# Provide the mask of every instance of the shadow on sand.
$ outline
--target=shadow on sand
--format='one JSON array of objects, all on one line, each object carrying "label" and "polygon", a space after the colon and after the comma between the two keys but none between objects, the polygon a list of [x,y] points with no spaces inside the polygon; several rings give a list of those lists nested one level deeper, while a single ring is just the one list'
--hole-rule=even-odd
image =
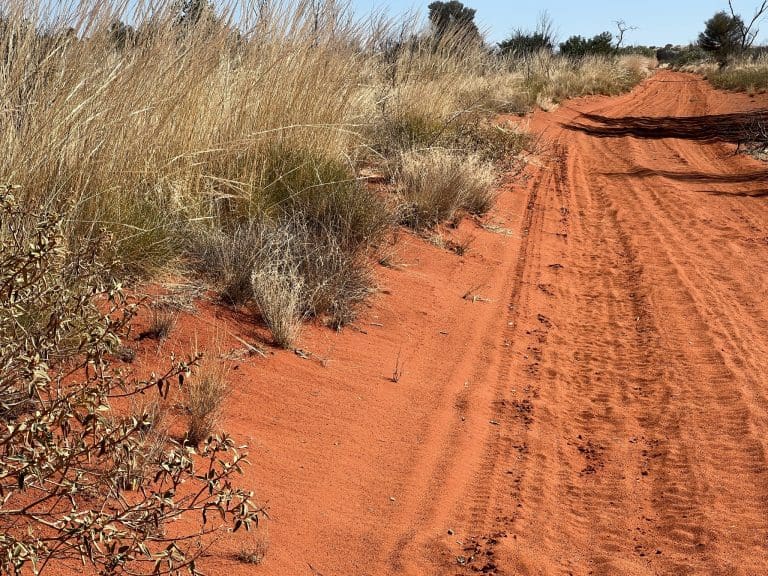
[{"label": "shadow on sand", "polygon": [[[648,178],[657,177],[686,182],[695,182],[713,184],[717,185],[758,183],[768,181],[768,170],[755,171],[736,174],[724,174],[697,172],[681,172],[644,168],[637,168],[624,172],[602,172],[603,176],[633,178]],[[700,190],[701,193],[717,196],[729,197],[762,198],[768,197],[768,189],[759,189],[757,190],[737,190],[733,191],[713,190]]]},{"label": "shadow on sand", "polygon": [[727,184],[754,183],[768,180],[768,169],[734,174],[704,173],[706,172],[682,172],[645,168],[638,168],[623,172],[604,172],[603,175],[608,176],[621,176],[631,178],[641,178],[660,177],[680,181]]},{"label": "shadow on sand", "polygon": [[752,112],[715,115],[672,117],[647,117],[643,116],[609,117],[593,114],[582,114],[577,121],[560,124],[563,128],[602,138],[621,137],[629,136],[644,139],[656,139],[673,138],[706,142],[724,142],[739,143],[745,141],[745,134],[757,123],[768,123],[768,108]]},{"label": "shadow on sand", "polygon": [[701,192],[714,196],[735,197],[758,198],[768,198],[768,190],[744,191],[731,192],[711,190],[705,190]]}]

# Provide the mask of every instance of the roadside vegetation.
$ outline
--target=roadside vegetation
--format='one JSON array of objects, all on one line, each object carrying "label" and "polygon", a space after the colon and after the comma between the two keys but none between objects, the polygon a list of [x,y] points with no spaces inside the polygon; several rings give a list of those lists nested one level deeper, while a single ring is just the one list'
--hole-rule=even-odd
[{"label": "roadside vegetation", "polygon": [[712,65],[700,68],[714,87],[727,90],[746,92],[751,94],[768,91],[768,55],[762,54],[760,55],[743,57],[733,61],[729,65],[722,68]]},{"label": "roadside vegetation", "polygon": [[[101,256],[111,239],[101,234],[73,249],[68,248],[64,221],[53,214],[26,209],[13,188],[0,188],[0,414],[3,424],[0,434],[0,571],[4,574],[59,573],[60,563],[91,565],[101,574],[195,573],[195,562],[213,537],[225,528],[254,527],[264,512],[251,502],[251,493],[235,486],[234,479],[247,462],[231,438],[199,426],[198,419],[214,415],[219,388],[212,388],[207,373],[197,374],[200,357],[172,361],[165,370],[144,380],[127,379],[114,365],[114,357],[134,312]],[[203,400],[205,407],[190,414],[189,425],[195,444],[172,439],[166,402],[177,386],[190,391],[193,408]],[[204,518],[190,529],[177,528],[180,517]]]},{"label": "roadside vegetation", "polygon": [[764,47],[755,45],[760,31],[759,26],[768,13],[768,1],[762,1],[749,18],[743,18],[740,14],[736,13],[732,2],[727,3],[728,10],[720,10],[704,23],[704,30],[700,33],[697,43],[684,47],[674,47],[669,45],[657,53],[659,62],[681,70],[702,74],[717,88],[751,93],[762,92],[768,89],[768,55]]},{"label": "roadside vegetation", "polygon": [[[56,561],[85,562],[106,573],[173,573],[190,568],[213,532],[255,524],[263,513],[231,479],[246,461],[222,430],[222,407],[228,391],[227,371],[193,356],[144,381],[132,381],[113,366],[122,356],[120,343],[136,310],[127,304],[121,287],[169,272],[213,289],[226,305],[245,306],[270,329],[275,345],[292,349],[305,320],[316,318],[337,329],[354,321],[359,306],[375,289],[372,267],[398,225],[420,232],[466,215],[480,216],[492,207],[499,177],[519,170],[534,141],[515,116],[575,95],[619,93],[646,76],[648,63],[614,53],[559,56],[546,49],[522,53],[487,47],[473,22],[474,11],[457,2],[431,3],[429,28],[421,31],[386,21],[360,23],[335,1],[241,2],[215,6],[202,0],[73,4],[13,0],[0,8],[0,173],[0,403],[7,429],[0,436],[0,572],[55,571]],[[174,332],[178,312],[157,307],[143,336],[162,342]],[[176,534],[176,520],[191,516],[202,522],[191,534]],[[267,550],[261,544],[243,558],[258,564]],[[168,394],[175,395],[181,415],[170,412]]]},{"label": "roadside vegetation", "polygon": [[[421,32],[390,22],[359,23],[335,2],[237,3],[216,7],[202,0],[138,4],[138,20],[121,11],[121,4],[104,2],[86,11],[40,12],[35,3],[16,0],[0,17],[2,123],[3,135],[0,169],[8,181],[21,186],[19,197],[29,207],[62,212],[66,240],[73,249],[86,244],[104,229],[110,233],[114,274],[123,279],[145,279],[169,268],[207,280],[228,303],[250,303],[271,327],[282,326],[277,342],[289,347],[298,331],[287,328],[301,319],[321,317],[338,327],[354,319],[356,306],[374,287],[367,267],[395,224],[412,222],[415,189],[403,194],[404,159],[436,157],[474,158],[467,166],[490,199],[493,182],[488,161],[511,168],[532,141],[520,128],[495,122],[497,113],[524,113],[536,105],[549,106],[565,98],[587,94],[613,94],[629,89],[647,73],[640,64],[607,54],[582,54],[567,59],[546,51],[488,50],[474,24],[474,11],[456,2],[430,4],[431,29]],[[363,168],[391,184],[376,189],[360,176]],[[274,319],[276,309],[284,308],[290,319]],[[272,287],[285,285],[287,292],[278,298]],[[473,203],[472,213],[491,204]]]}]

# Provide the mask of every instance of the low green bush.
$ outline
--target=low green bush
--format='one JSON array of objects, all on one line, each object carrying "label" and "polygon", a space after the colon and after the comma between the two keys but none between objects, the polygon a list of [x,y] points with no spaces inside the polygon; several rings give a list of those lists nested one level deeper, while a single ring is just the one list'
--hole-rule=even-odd
[{"label": "low green bush", "polygon": [[[0,189],[0,411],[4,423],[0,435],[0,491],[3,495],[3,513],[0,519],[0,573],[11,574],[54,572],[64,563],[82,562],[100,573],[148,573],[161,564],[170,574],[191,567],[205,548],[206,536],[227,526],[252,525],[262,512],[250,502],[250,493],[233,485],[233,477],[245,462],[243,453],[227,435],[210,439],[196,452],[161,434],[150,437],[145,433],[157,420],[147,409],[135,415],[119,408],[119,403],[158,391],[165,398],[173,381],[182,386],[199,358],[175,363],[163,373],[144,381],[128,381],[110,362],[133,314],[101,258],[110,249],[108,236],[93,236],[91,243],[73,249],[66,244],[63,218],[53,211],[38,213],[22,208],[10,187]],[[181,531],[176,520],[190,518]],[[172,530],[175,538],[170,546],[167,531]]]}]

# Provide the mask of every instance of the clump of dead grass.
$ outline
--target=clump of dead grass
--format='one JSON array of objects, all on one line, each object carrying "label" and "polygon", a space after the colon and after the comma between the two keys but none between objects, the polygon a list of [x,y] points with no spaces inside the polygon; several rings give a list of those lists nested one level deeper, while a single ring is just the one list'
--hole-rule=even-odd
[{"label": "clump of dead grass", "polygon": [[257,530],[247,532],[244,536],[239,548],[235,555],[236,560],[244,564],[255,565],[260,565],[266,557],[269,549],[269,535],[265,528],[260,526]]},{"label": "clump of dead grass", "polygon": [[757,58],[746,58],[734,61],[723,67],[710,66],[708,70],[699,69],[699,71],[705,73],[707,78],[716,88],[751,93],[758,93],[768,91],[768,56],[762,56]]},{"label": "clump of dead grass", "polygon": [[449,150],[435,149],[407,152],[403,154],[398,179],[399,190],[403,203],[401,219],[405,224],[416,229],[424,229],[453,218],[461,209],[471,214],[482,214],[492,206],[496,195],[494,188],[496,178],[493,166],[476,155],[466,155]]},{"label": "clump of dead grass", "polygon": [[185,403],[188,416],[187,433],[184,441],[191,446],[197,446],[216,433],[221,423],[223,405],[229,391],[227,366],[222,363],[216,363],[211,358],[203,363],[198,369],[184,384]]},{"label": "clump of dead grass", "polygon": [[[275,343],[280,347],[291,348],[300,333],[303,316],[302,307],[302,295],[305,287],[297,266],[290,253],[275,252],[268,255],[264,253],[258,260],[251,276],[252,291],[255,303],[262,318],[270,330]],[[289,250],[287,246],[274,245],[277,249]]]},{"label": "clump of dead grass", "polygon": [[256,254],[263,241],[262,237],[265,226],[263,219],[247,219],[230,223],[216,222],[191,227],[189,252],[193,259],[195,268],[213,284],[225,302],[234,305],[241,305],[250,301],[253,295],[251,276],[256,258]]},{"label": "clump of dead grass", "polygon": [[179,312],[165,306],[151,306],[151,317],[150,322],[146,330],[141,333],[140,338],[151,338],[156,340],[163,341],[167,339],[175,328],[179,316]]},{"label": "clump of dead grass", "polygon": [[370,257],[365,249],[366,244],[343,244],[344,237],[320,223],[295,215],[263,228],[260,244],[255,251],[255,260],[251,278],[252,293],[256,307],[270,330],[277,345],[288,348],[292,346],[299,334],[302,320],[309,317],[326,318],[331,326],[339,328],[355,320],[358,305],[371,293],[374,283],[368,264]]}]

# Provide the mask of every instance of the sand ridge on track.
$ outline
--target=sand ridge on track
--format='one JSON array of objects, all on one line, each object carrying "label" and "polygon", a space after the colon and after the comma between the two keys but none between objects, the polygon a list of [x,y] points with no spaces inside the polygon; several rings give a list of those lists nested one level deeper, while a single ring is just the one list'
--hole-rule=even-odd
[{"label": "sand ridge on track", "polygon": [[[545,135],[541,166],[531,166],[523,183],[506,183],[489,230],[465,221],[456,234],[476,237],[468,254],[461,258],[405,234],[396,258],[403,266],[379,271],[381,292],[354,328],[337,335],[321,328],[308,330],[299,345],[313,355],[306,359],[289,352],[236,363],[226,427],[252,447],[248,481],[270,508],[270,548],[263,566],[240,565],[232,557],[238,544],[226,541],[202,565],[209,574],[324,575],[545,575],[766,574],[768,565],[768,167],[734,152],[735,126],[768,99],[716,92],[695,76],[662,71],[629,94],[616,98],[592,97],[568,102],[552,113],[535,113],[531,127]],[[251,338],[247,324],[220,317],[230,332]],[[403,370],[398,382],[391,378],[398,356]],[[218,312],[202,309],[211,322]]]}]

